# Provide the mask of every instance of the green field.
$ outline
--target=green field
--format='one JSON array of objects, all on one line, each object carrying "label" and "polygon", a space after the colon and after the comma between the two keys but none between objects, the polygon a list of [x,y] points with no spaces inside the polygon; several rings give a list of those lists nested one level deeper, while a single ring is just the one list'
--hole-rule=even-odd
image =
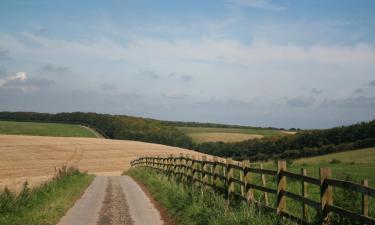
[{"label": "green field", "polygon": [[68,137],[98,137],[94,132],[87,128],[79,125],[64,124],[50,123],[25,122],[4,121],[0,121],[0,134],[17,135],[22,135],[45,136]]},{"label": "green field", "polygon": [[356,150],[344,152],[329,154],[315,157],[299,159],[293,162],[291,169],[296,171],[302,167],[306,168],[310,173],[311,175],[318,176],[319,167],[328,167],[332,168],[333,176],[342,179],[349,176],[356,181],[359,182],[363,179],[369,179],[369,186],[375,187],[375,148],[365,148],[367,149]]},{"label": "green field", "polygon": [[[364,179],[368,179],[370,187],[375,187],[375,148],[368,148],[366,149],[356,150],[344,152],[329,154],[321,156],[306,158],[295,160],[292,164],[288,166],[287,170],[297,173],[301,173],[301,168],[305,168],[309,176],[319,178],[319,168],[328,167],[332,169],[332,177],[342,180],[348,180],[359,184]],[[360,206],[361,194],[354,194],[354,192],[343,192],[343,189],[338,188],[334,188],[334,203],[342,207],[349,209],[353,207],[359,210]],[[288,190],[297,193],[301,193],[301,183],[292,179],[288,179]],[[309,185],[309,197],[319,202],[319,187],[314,185]],[[375,199],[370,197],[370,216],[375,217]],[[301,210],[300,206],[291,204],[291,210],[298,214]],[[271,187],[276,187],[273,179],[271,177],[267,180],[267,184]],[[276,169],[275,163],[270,163],[265,167]],[[309,211],[313,214],[313,210]]]},{"label": "green field", "polygon": [[196,143],[211,142],[219,141],[228,142],[237,142],[257,138],[275,136],[286,135],[286,133],[278,130],[267,129],[243,128],[219,128],[197,127],[176,127],[181,131],[191,137]]}]

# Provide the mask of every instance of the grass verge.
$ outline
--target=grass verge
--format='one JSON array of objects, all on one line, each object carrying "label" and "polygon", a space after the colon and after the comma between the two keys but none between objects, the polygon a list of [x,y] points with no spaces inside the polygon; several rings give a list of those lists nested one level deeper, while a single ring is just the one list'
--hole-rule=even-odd
[{"label": "grass verge", "polygon": [[56,174],[52,180],[41,185],[41,186],[30,189],[26,182],[23,189],[20,193],[16,194],[6,189],[0,192],[0,224],[5,225],[55,225],[59,220],[81,195],[93,179],[94,176],[79,172],[77,169],[63,167],[62,169],[58,170]]},{"label": "grass verge", "polygon": [[[148,189],[150,193],[167,211],[170,215],[178,224],[185,225],[263,225],[278,224],[278,220],[276,216],[261,211],[240,201],[230,201],[229,206],[227,200],[220,195],[209,190],[185,185],[179,183],[172,179],[170,179],[166,176],[162,176],[151,169],[141,168],[133,168],[125,173],[144,185]],[[282,224],[289,224],[287,221]]]}]

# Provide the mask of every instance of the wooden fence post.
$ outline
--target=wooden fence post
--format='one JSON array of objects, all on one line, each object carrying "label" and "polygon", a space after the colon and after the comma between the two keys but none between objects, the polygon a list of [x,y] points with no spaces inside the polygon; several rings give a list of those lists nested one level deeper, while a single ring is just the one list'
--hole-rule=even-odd
[{"label": "wooden fence post", "polygon": [[183,157],[184,159],[183,153],[180,153],[180,167],[181,179],[182,181],[185,180],[185,175],[184,177],[185,171],[184,173],[185,169],[184,165],[184,161]]},{"label": "wooden fence post", "polygon": [[191,164],[192,172],[192,179],[194,186],[196,182],[196,161],[195,163],[196,158],[193,154],[192,159],[192,166]]},{"label": "wooden fence post", "polygon": [[214,187],[217,187],[217,179],[218,167],[217,163],[218,161],[218,157],[214,156],[213,159],[214,164],[213,167],[213,183]]},{"label": "wooden fence post", "polygon": [[[369,198],[368,200],[368,195],[364,193],[362,193],[362,215],[369,217],[368,216],[368,210],[369,212],[368,204]],[[365,179],[362,181],[362,185],[366,187],[368,187],[368,181],[369,180]]]},{"label": "wooden fence post", "polygon": [[[302,214],[303,220],[308,221],[308,212],[307,203],[306,205],[303,201],[302,203]],[[302,181],[301,183],[302,189],[302,193],[303,197],[307,198],[308,196],[307,182]],[[307,176],[307,170],[304,168],[301,169],[301,174],[305,176]]]},{"label": "wooden fence post", "polygon": [[203,156],[201,157],[202,161],[202,167],[203,181],[206,183],[208,183],[208,177],[206,173],[207,171],[207,164],[204,162],[207,161],[207,156]]},{"label": "wooden fence post", "polygon": [[332,204],[333,203],[332,192],[332,187],[327,184],[326,179],[332,178],[331,177],[332,173],[330,168],[319,168],[320,180],[320,189],[321,209],[321,213],[323,221],[323,224],[329,224],[328,217],[328,211],[327,206]]},{"label": "wooden fence post", "polygon": [[[269,204],[268,194],[267,192],[263,192],[264,196],[265,204],[267,207]],[[266,176],[263,174],[261,174],[262,186],[265,187],[266,187]],[[260,163],[260,169],[263,169],[263,163]]]},{"label": "wooden fence post", "polygon": [[189,181],[190,181],[192,173],[191,175],[192,168],[191,165],[191,156],[188,154],[186,154],[187,162],[186,160],[187,169],[186,174]]},{"label": "wooden fence post", "polygon": [[[203,181],[203,175],[204,177],[203,170],[203,166],[202,157],[198,157],[199,162],[200,161],[198,165],[199,165],[198,168],[200,172],[199,173],[199,180],[202,181]],[[199,184],[203,186],[201,182],[198,183],[201,183]]]},{"label": "wooden fence post", "polygon": [[173,156],[174,158],[173,154],[170,154],[169,158],[170,164],[170,170],[169,168],[170,172],[170,177],[174,176],[174,161]]},{"label": "wooden fence post", "polygon": [[245,190],[247,190],[245,194],[246,194],[246,198],[249,203],[252,203],[254,198],[254,194],[252,188],[247,189],[248,183],[251,183],[252,177],[251,173],[247,171],[246,172],[246,168],[250,168],[250,161],[248,160],[243,160],[243,168],[245,172],[244,173]]},{"label": "wooden fence post", "polygon": [[226,161],[227,179],[228,193],[228,197],[232,191],[233,193],[234,191],[234,184],[231,180],[233,176],[233,169],[231,165],[233,164],[233,162],[232,158],[227,158]]},{"label": "wooden fence post", "polygon": [[[211,185],[214,185],[214,178],[213,174],[214,172],[214,168],[212,164],[210,164],[209,167],[211,174],[211,178],[210,179]],[[211,162],[213,162],[212,158],[210,157],[208,160]]]},{"label": "wooden fence post", "polygon": [[245,184],[245,180],[244,176],[245,172],[244,161],[245,161],[244,159],[241,163],[242,170],[241,168],[240,173],[240,181],[244,182],[243,183],[243,185],[241,185],[241,195],[242,197],[246,197],[245,194],[245,188],[246,188]]},{"label": "wooden fence post", "polygon": [[286,198],[283,193],[286,189],[287,184],[286,181],[286,177],[282,175],[282,171],[286,171],[286,161],[284,160],[280,160],[278,161],[277,180],[277,214],[279,214],[284,211],[285,213],[286,209]]}]

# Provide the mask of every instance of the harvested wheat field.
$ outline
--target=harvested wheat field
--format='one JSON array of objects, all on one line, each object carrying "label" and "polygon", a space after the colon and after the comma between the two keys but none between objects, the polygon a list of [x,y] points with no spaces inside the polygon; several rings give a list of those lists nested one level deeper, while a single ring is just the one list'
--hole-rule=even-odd
[{"label": "harvested wheat field", "polygon": [[0,189],[6,185],[13,190],[19,190],[22,185],[26,180],[32,185],[36,185],[50,178],[54,173],[55,167],[60,167],[65,164],[79,167],[83,171],[100,175],[120,175],[122,172],[130,167],[130,161],[140,156],[146,155],[178,154],[182,153],[199,156],[203,154],[196,152],[180,148],[156,144],[132,141],[86,138],[52,137],[22,136],[6,135],[0,135]]},{"label": "harvested wheat field", "polygon": [[198,143],[211,142],[215,142],[219,141],[226,142],[238,142],[247,140],[252,139],[257,139],[265,137],[262,135],[250,134],[230,133],[216,132],[218,133],[210,132],[205,133],[201,132],[203,133],[192,133],[188,134],[194,141]]}]

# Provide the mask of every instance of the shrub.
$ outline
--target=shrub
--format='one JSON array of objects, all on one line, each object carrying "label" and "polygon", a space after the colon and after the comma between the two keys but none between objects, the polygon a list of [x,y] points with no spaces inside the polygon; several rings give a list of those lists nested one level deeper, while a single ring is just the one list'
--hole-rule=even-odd
[{"label": "shrub", "polygon": [[333,164],[340,164],[341,162],[341,161],[337,159],[333,159],[328,163]]}]

